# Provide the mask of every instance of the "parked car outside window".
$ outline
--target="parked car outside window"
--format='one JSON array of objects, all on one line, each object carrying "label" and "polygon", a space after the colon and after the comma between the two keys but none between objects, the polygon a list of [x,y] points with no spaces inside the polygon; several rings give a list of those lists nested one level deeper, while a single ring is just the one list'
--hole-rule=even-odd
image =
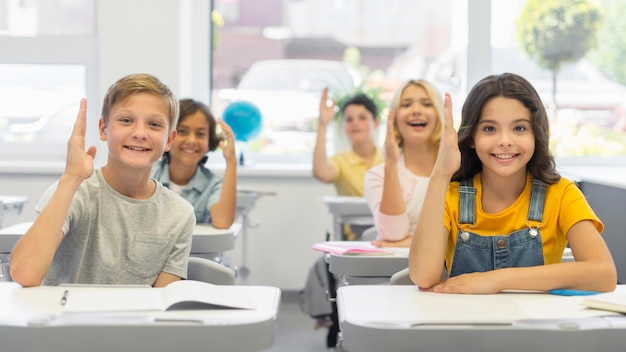
[{"label": "parked car outside window", "polygon": [[220,101],[214,102],[212,107],[215,114],[220,117],[224,108],[233,101],[241,100],[253,103],[260,109],[263,121],[263,128],[259,137],[248,144],[248,150],[265,154],[302,153],[310,154],[313,149],[321,93],[324,87],[329,87],[331,94],[350,91],[361,84],[361,78],[357,70],[348,64],[339,61],[287,59],[288,60],[270,60],[258,61],[248,69],[235,89],[222,89],[219,94]]}]

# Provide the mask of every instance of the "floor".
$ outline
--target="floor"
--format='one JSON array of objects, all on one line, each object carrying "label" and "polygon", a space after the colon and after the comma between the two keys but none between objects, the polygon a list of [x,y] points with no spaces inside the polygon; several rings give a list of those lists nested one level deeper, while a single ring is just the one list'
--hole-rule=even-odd
[{"label": "floor", "polygon": [[283,291],[281,296],[282,298],[277,321],[274,338],[274,344],[270,349],[264,350],[267,352],[315,352],[334,351],[334,349],[326,349],[326,341],[327,329],[314,330],[314,320],[300,311],[298,303],[298,296],[297,292]]}]

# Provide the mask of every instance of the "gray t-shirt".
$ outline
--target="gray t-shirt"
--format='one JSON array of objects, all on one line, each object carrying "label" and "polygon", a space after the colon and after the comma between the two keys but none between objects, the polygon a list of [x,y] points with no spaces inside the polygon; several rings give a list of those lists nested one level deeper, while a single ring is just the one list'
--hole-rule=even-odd
[{"label": "gray t-shirt", "polygon": [[[94,284],[142,284],[153,285],[160,272],[166,272],[183,278],[187,277],[187,261],[191,247],[191,237],[196,221],[192,206],[177,194],[164,187],[158,182],[154,193],[149,199],[135,199],[127,197],[114,190],[105,180],[100,169],[97,169],[91,177],[83,181],[75,194],[63,227],[64,237],[55,254],[53,261],[43,282],[44,285],[57,285],[63,283]],[[40,213],[52,196],[58,185],[58,181],[48,189],[36,206],[36,212]]]}]

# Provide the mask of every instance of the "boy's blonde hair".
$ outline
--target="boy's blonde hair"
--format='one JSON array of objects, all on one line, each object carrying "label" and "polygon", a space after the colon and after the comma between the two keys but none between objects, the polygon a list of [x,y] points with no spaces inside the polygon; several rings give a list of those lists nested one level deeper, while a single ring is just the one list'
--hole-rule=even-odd
[{"label": "boy's blonde hair", "polygon": [[[441,94],[437,88],[431,83],[423,79],[416,80],[409,80],[407,81],[395,91],[394,95],[390,103],[390,109],[394,112],[394,116],[396,116],[401,102],[401,98],[404,91],[408,86],[413,85],[423,88],[426,92],[432,102],[437,114],[438,123],[432,136],[432,142],[439,143],[443,132],[443,122],[444,118],[443,111],[443,99]],[[404,145],[402,138],[399,132],[396,119],[394,126],[394,133],[399,147],[402,149]]]},{"label": "boy's blonde hair", "polygon": [[132,74],[123,77],[109,87],[103,101],[102,113],[102,117],[105,123],[108,123],[109,114],[113,106],[117,103],[127,99],[131,96],[138,93],[146,93],[161,97],[169,108],[169,114],[168,119],[170,124],[168,130],[170,132],[174,130],[177,124],[179,112],[179,103],[175,96],[168,86],[163,83],[153,75],[142,73]]}]

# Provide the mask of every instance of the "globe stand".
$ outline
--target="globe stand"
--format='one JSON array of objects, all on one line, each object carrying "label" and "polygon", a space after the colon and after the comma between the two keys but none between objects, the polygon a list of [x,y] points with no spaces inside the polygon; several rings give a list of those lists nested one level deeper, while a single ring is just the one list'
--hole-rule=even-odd
[{"label": "globe stand", "polygon": [[237,160],[239,160],[239,164],[240,166],[244,166],[245,164],[244,154],[242,150],[240,153],[239,159]]}]

